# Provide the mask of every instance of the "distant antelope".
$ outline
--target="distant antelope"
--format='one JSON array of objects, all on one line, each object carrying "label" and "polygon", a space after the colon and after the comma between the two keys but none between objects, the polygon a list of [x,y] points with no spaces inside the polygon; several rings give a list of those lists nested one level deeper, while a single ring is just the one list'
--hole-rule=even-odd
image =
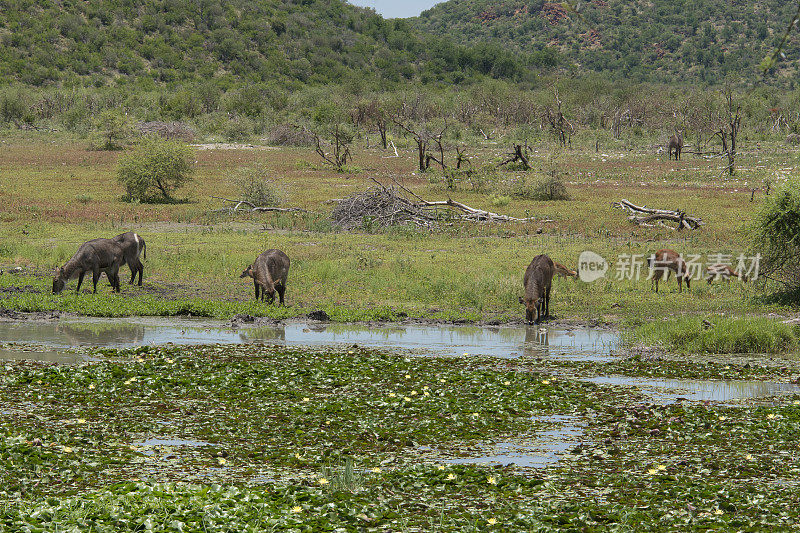
[{"label": "distant antelope", "polygon": [[684,145],[682,136],[680,133],[676,133],[669,138],[668,143],[668,155],[669,159],[672,159],[673,151],[675,156],[675,161],[680,159],[682,149]]},{"label": "distant antelope", "polygon": [[120,286],[118,272],[120,266],[124,260],[124,253],[121,247],[111,239],[94,239],[84,243],[64,266],[59,268],[53,280],[52,293],[57,294],[62,292],[68,281],[77,277],[78,281],[76,292],[79,292],[84,277],[87,272],[92,272],[93,293],[97,293],[97,285],[101,272],[105,272],[111,284],[113,291],[120,292]]},{"label": "distant antelope", "polygon": [[578,275],[577,271],[569,269],[569,268],[559,263],[554,262],[554,273],[561,278],[572,277],[577,279]]},{"label": "distant antelope", "polygon": [[748,282],[748,277],[746,273],[738,273],[728,265],[720,264],[714,264],[707,267],[706,274],[706,281],[710,284],[716,279],[720,278],[729,282],[731,277],[737,277],[743,282]]},{"label": "distant antelope", "polygon": [[542,317],[549,316],[549,304],[550,294],[554,272],[554,262],[546,255],[537,255],[531,262],[527,268],[524,277],[525,295],[519,298],[519,302],[525,305],[526,309],[526,320],[528,324],[538,324]]},{"label": "distant antelope", "polygon": [[139,257],[141,256],[146,259],[146,245],[144,239],[134,232],[127,232],[111,238],[123,249],[124,255],[124,261],[131,270],[131,278],[129,284],[133,284],[138,273],[138,285],[142,286],[143,269],[143,265]]},{"label": "distant antelope", "polygon": [[686,282],[687,289],[690,289],[690,280],[686,263],[678,253],[672,250],[667,249],[663,249],[658,251],[652,256],[648,258],[648,266],[652,272],[652,284],[655,288],[655,292],[658,292],[658,282],[663,276],[666,282],[669,277],[670,271],[675,271],[678,283],[679,292],[682,292],[682,280]]},{"label": "distant antelope", "polygon": [[284,297],[290,261],[287,255],[280,250],[270,249],[260,254],[253,263],[242,272],[240,278],[250,277],[254,279],[255,298],[263,301],[266,295],[269,304],[274,303],[274,297],[276,290],[279,295],[279,303],[284,306]]}]

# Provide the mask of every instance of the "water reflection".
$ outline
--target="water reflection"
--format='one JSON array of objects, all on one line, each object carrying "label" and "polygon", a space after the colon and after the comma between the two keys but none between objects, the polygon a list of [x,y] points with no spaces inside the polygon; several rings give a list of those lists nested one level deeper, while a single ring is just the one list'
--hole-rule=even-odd
[{"label": "water reflection", "polygon": [[357,344],[370,347],[407,349],[423,354],[462,355],[489,355],[506,358],[525,356],[541,357],[548,356],[597,360],[610,360],[619,341],[618,333],[587,328],[567,329],[548,327],[487,327],[452,325],[389,325],[329,324],[294,322],[272,326],[234,327],[219,321],[183,318],[88,319],[82,318],[48,322],[0,322],[0,342],[32,343],[55,347],[92,346],[117,348],[153,344],[201,344],[263,342],[268,344],[307,345]]},{"label": "water reflection", "polygon": [[663,404],[673,403],[681,399],[696,401],[710,401],[723,402],[753,398],[762,398],[785,394],[793,394],[800,393],[800,385],[789,383],[777,383],[753,381],[682,380],[678,379],[644,379],[621,376],[599,376],[584,379],[593,383],[605,385],[619,385],[639,388],[642,392],[650,396],[656,403]]}]

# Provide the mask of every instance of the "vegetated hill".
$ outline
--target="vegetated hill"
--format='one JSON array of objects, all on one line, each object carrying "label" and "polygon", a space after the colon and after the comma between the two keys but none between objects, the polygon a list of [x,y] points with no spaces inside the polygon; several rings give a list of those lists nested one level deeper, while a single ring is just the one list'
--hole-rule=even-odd
[{"label": "vegetated hill", "polygon": [[[540,0],[451,0],[436,6],[410,21],[415,27],[438,35],[449,36],[461,43],[474,43],[489,40],[497,41],[510,49],[533,52],[544,46],[554,47],[582,69],[635,79],[667,82],[678,81],[721,83],[732,77],[757,78],[759,64],[773,49],[783,35],[797,7],[796,2],[784,0],[591,0],[582,2],[578,14],[561,3]],[[800,55],[799,36],[794,34],[785,50],[787,56],[795,60],[779,63],[776,79],[790,80],[797,75],[797,59]]]},{"label": "vegetated hill", "polygon": [[538,53],[531,59],[489,44],[470,48],[454,45],[450,39],[421,34],[403,20],[385,20],[370,10],[356,7],[338,0],[0,0],[0,85],[7,81],[36,86],[100,86],[132,83],[153,87],[176,82],[185,84],[213,79],[224,88],[246,83],[276,82],[283,86],[349,81],[391,83],[409,80],[459,82],[471,76],[487,75],[499,78],[515,79],[531,73],[530,66],[555,64],[558,56],[553,52]]}]

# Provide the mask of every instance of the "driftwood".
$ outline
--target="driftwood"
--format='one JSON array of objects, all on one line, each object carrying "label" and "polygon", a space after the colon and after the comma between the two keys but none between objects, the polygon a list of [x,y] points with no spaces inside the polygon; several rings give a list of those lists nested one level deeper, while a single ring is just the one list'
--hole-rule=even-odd
[{"label": "driftwood", "polygon": [[[457,220],[475,222],[534,222],[541,223],[553,221],[533,218],[518,218],[477,209],[451,199],[436,201],[426,201],[396,181],[394,186],[386,186],[374,179],[376,186],[368,190],[343,199],[338,200],[331,217],[335,225],[347,229],[363,226],[368,223],[385,226],[410,224],[425,227],[433,227],[444,221]],[[448,212],[441,212],[442,207],[447,208]],[[453,210],[461,213],[452,214]]]},{"label": "driftwood", "polygon": [[629,213],[628,219],[635,224],[647,227],[654,227],[656,226],[669,227],[665,222],[672,222],[677,224],[676,228],[671,228],[679,231],[685,228],[690,229],[697,229],[705,223],[700,218],[687,215],[684,211],[680,210],[670,211],[637,206],[624,199],[619,202],[612,203],[612,206],[623,210]]},{"label": "driftwood", "polygon": [[306,210],[299,208],[288,208],[272,207],[258,206],[246,200],[236,200],[215,196],[211,196],[211,198],[217,199],[236,204],[234,207],[224,208],[217,211],[239,212],[241,210],[253,212],[306,212]]}]

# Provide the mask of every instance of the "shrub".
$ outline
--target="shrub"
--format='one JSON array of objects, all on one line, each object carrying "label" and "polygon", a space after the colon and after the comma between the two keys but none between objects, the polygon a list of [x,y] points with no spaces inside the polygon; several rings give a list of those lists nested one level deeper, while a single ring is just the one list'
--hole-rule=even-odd
[{"label": "shrub", "polygon": [[525,176],[523,176],[507,184],[507,192],[512,196],[519,199],[546,201],[555,200],[570,200],[571,198],[567,191],[566,187],[561,179],[555,172],[545,177],[540,178],[534,181]]},{"label": "shrub", "polygon": [[92,121],[96,132],[90,141],[90,148],[97,150],[119,150],[123,148],[132,135],[133,131],[133,126],[127,115],[115,110],[107,109],[100,113],[99,117]]},{"label": "shrub", "polygon": [[128,199],[133,201],[150,202],[170,200],[174,191],[192,179],[194,152],[189,146],[179,141],[162,139],[152,136],[147,136],[141,140],[133,151],[121,157],[118,164],[118,179],[125,187]]},{"label": "shrub", "polygon": [[761,254],[760,272],[783,282],[790,291],[800,290],[800,264],[797,259],[800,253],[800,179],[792,178],[772,195],[765,198],[764,203],[753,224],[752,234],[755,251]]},{"label": "shrub", "polygon": [[239,194],[239,199],[244,200],[260,207],[267,207],[280,205],[284,200],[285,195],[283,190],[274,180],[269,177],[268,172],[263,164],[257,164],[251,167],[239,168],[233,180]]}]

